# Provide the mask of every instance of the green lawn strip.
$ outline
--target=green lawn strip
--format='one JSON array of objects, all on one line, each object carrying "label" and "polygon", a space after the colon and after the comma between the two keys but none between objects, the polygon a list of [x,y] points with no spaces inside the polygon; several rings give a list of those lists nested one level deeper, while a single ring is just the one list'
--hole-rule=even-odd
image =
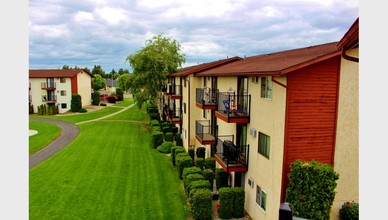
[{"label": "green lawn strip", "polygon": [[182,183],[178,178],[175,170],[172,166],[169,157],[156,151],[149,146],[149,135],[144,124],[111,121],[113,122],[92,122],[80,125],[81,133],[71,144],[49,159],[30,170],[29,188],[30,186],[29,201],[30,219],[186,219],[188,215]]},{"label": "green lawn strip", "polygon": [[104,119],[105,120],[137,120],[141,122],[149,122],[149,117],[144,109],[139,110],[137,106],[134,106],[128,110]]},{"label": "green lawn strip", "polygon": [[29,155],[30,155],[36,152],[46,146],[53,140],[59,136],[61,132],[61,129],[56,125],[50,123],[34,121],[29,121],[29,129],[32,130],[36,130],[38,133],[32,136],[29,136]]},{"label": "green lawn strip", "polygon": [[134,99],[132,98],[124,98],[123,101],[118,102],[113,106],[117,106],[126,107],[134,103]]}]

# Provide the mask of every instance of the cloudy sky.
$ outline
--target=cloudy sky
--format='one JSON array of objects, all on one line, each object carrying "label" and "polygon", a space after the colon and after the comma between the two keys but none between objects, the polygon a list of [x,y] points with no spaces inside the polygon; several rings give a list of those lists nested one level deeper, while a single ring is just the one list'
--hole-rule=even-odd
[{"label": "cloudy sky", "polygon": [[64,65],[92,68],[96,65],[101,65],[107,74],[113,69],[117,70],[121,68],[131,70],[129,63],[125,61],[127,56],[139,50],[145,46],[145,41],[160,33],[175,39],[182,45],[182,51],[186,56],[186,66],[237,56],[244,57],[315,45],[330,42],[339,41],[348,29],[359,16],[359,4],[357,0],[213,0],[199,0],[193,1],[179,0],[46,0],[29,0],[29,69],[48,68],[60,68]]}]

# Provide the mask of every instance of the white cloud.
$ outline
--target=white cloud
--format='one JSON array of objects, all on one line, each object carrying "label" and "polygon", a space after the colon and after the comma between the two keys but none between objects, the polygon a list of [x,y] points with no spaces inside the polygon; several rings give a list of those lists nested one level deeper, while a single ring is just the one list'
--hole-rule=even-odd
[{"label": "white cloud", "polygon": [[39,39],[40,37],[47,38],[54,38],[65,37],[69,36],[70,32],[67,26],[68,25],[63,24],[57,25],[34,25],[30,24],[30,35],[34,36],[33,37],[37,36]]},{"label": "white cloud", "polygon": [[214,42],[205,40],[197,40],[199,41],[185,42],[181,43],[183,53],[192,55],[193,56],[206,56],[218,54],[221,50],[222,52],[222,47],[218,44]]},{"label": "white cloud", "polygon": [[100,15],[99,16],[110,24],[114,25],[127,20],[127,13],[124,9],[111,7],[104,7],[100,8],[97,8],[95,11],[96,15]]},{"label": "white cloud", "polygon": [[94,19],[94,17],[92,13],[83,11],[80,11],[79,13],[78,11],[74,17],[74,20],[79,23],[88,22],[93,21]]}]

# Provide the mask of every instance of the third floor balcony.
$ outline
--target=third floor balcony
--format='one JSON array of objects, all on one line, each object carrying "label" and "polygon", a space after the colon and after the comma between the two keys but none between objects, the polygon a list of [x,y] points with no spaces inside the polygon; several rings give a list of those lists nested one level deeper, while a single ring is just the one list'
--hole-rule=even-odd
[{"label": "third floor balcony", "polygon": [[218,105],[215,116],[220,119],[228,123],[238,123],[245,124],[249,123],[250,119],[250,111],[251,95],[236,95],[233,91],[232,93],[228,92],[218,92]]},{"label": "third floor balcony", "polygon": [[202,109],[208,109],[215,110],[217,109],[218,97],[218,91],[217,89],[205,88],[197,88],[196,91],[196,106]]},{"label": "third floor balcony", "polygon": [[169,84],[168,86],[167,84],[167,96],[168,94],[171,98],[172,99],[182,99],[182,85]]}]

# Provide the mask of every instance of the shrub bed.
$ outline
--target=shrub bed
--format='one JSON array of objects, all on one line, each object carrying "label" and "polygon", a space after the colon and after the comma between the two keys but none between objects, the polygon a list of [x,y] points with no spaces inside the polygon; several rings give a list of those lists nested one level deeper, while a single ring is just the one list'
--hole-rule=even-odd
[{"label": "shrub bed", "polygon": [[219,200],[220,206],[218,210],[219,218],[224,219],[228,219],[232,218],[233,202],[234,197],[231,188],[225,187],[219,189]]},{"label": "shrub bed", "polygon": [[171,153],[171,149],[174,145],[175,146],[172,142],[167,141],[163,143],[159,146],[158,146],[157,150],[162,153],[169,154],[167,153]]},{"label": "shrub bed", "polygon": [[213,213],[212,206],[212,193],[210,190],[206,189],[197,189],[193,195],[193,200],[192,204],[193,214],[194,219],[199,220],[211,220],[212,218]]},{"label": "shrub bed", "polygon": [[162,144],[163,142],[163,133],[158,131],[153,131],[151,134],[151,147],[156,148]]}]

